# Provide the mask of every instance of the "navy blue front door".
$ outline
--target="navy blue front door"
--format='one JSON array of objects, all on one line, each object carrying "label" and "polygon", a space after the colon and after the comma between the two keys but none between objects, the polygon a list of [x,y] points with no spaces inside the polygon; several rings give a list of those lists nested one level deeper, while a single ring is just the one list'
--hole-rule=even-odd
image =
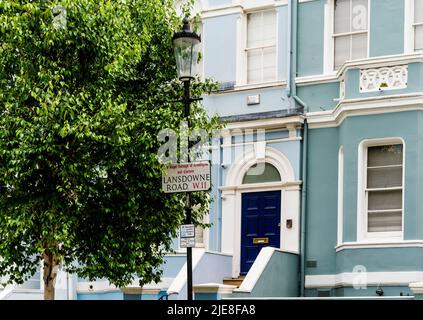
[{"label": "navy blue front door", "polygon": [[280,247],[280,219],[281,191],[271,191],[269,192],[262,192],[246,193],[242,194],[242,208],[241,231],[241,274],[246,274],[249,270],[254,262],[261,249],[267,246],[276,247]]}]

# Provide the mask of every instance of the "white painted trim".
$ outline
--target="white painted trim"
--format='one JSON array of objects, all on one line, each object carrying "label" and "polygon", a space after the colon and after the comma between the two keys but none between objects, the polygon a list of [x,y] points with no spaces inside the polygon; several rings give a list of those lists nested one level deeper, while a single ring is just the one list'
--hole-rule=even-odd
[{"label": "white painted trim", "polygon": [[[404,229],[404,218],[405,214],[404,209],[405,179],[405,161],[406,147],[404,139],[401,137],[383,137],[385,138],[367,139],[361,141],[358,147],[358,164],[357,173],[358,173],[357,186],[357,242],[365,242],[371,240],[377,241],[376,239],[380,239],[379,241],[388,242],[403,241]],[[366,197],[365,193],[367,182],[367,151],[368,147],[375,146],[389,145],[391,144],[402,144],[403,148],[402,185],[402,202],[401,206],[402,218],[402,230],[399,232],[367,232],[368,218],[368,214]]]},{"label": "white painted trim", "polygon": [[[185,263],[169,287],[167,291],[168,294],[175,294],[173,293],[179,294],[186,284],[187,282],[187,264],[185,261]],[[193,248],[192,251],[192,271],[193,269],[194,271],[198,264],[205,254],[206,251],[202,248]]]},{"label": "white painted trim", "polygon": [[195,285],[193,287],[193,291],[196,293],[210,293],[225,294],[229,294],[233,292],[233,290],[237,288],[235,285],[226,285],[219,283],[205,283],[207,284],[203,284]]},{"label": "white painted trim", "polygon": [[423,294],[423,282],[414,282],[409,284],[409,287],[414,294]]},{"label": "white painted trim", "polygon": [[414,52],[414,30],[413,26],[414,14],[413,16],[414,10],[414,0],[404,0],[404,53],[406,54],[410,54]]},{"label": "white painted trim", "polygon": [[293,181],[291,182],[271,182],[256,184],[250,184],[234,185],[224,186],[219,188],[223,193],[223,199],[225,194],[231,194],[235,191],[240,190],[249,190],[253,189],[257,191],[269,191],[275,189],[280,189],[285,188],[285,189],[294,191],[296,190],[300,190],[301,181]]},{"label": "white painted trim", "polygon": [[382,240],[374,241],[378,239],[372,239],[372,241],[360,242],[345,242],[336,246],[335,249],[337,253],[343,250],[365,249],[388,248],[400,248],[417,247],[419,248],[423,247],[423,240],[407,240],[388,242],[384,239]]},{"label": "white painted trim", "polygon": [[[241,0],[244,11],[249,13],[249,12],[273,9],[277,7],[286,5],[288,4],[288,0],[259,0],[261,1],[253,0]],[[259,3],[258,5],[256,4]]]},{"label": "white painted trim", "polygon": [[273,254],[276,249],[272,247],[265,247],[260,250],[259,254],[250,269],[245,278],[242,282],[239,288],[234,290],[234,292],[251,292],[270,260]]},{"label": "white painted trim", "polygon": [[133,285],[126,287],[121,290],[124,294],[143,294],[158,295],[161,290],[161,288],[157,287],[158,286],[152,287],[145,286],[141,287],[137,286],[131,286]]},{"label": "white painted trim", "polygon": [[257,129],[285,129],[290,124],[295,124],[300,127],[304,122],[304,116],[300,115],[295,115],[297,116],[287,117],[275,118],[255,120],[248,121],[232,122],[228,123],[223,131],[227,131],[231,135],[230,130],[234,130]]},{"label": "white painted trim", "polygon": [[324,69],[329,73],[337,72],[334,69],[334,56],[335,58],[334,49],[335,51],[334,42],[334,36],[333,38],[334,30],[334,16],[335,18],[334,11],[335,11],[334,4],[334,0],[328,0],[325,9],[324,26],[329,29],[325,30],[325,36],[324,42],[326,54],[323,58],[328,59],[324,63]]},{"label": "white painted trim", "polygon": [[[222,251],[227,253],[233,255],[232,274],[236,278],[240,272],[241,226],[241,211],[242,193],[248,192],[267,191],[281,191],[281,242],[281,249],[285,251],[299,252],[299,226],[300,190],[299,186],[301,182],[295,180],[295,174],[292,166],[288,158],[283,154],[277,150],[270,147],[265,147],[265,161],[275,166],[280,174],[282,181],[274,183],[250,184],[243,185],[242,181],[245,174],[250,167],[256,163],[255,152],[253,151],[244,154],[240,154],[231,165],[228,171],[225,183],[222,189]],[[293,219],[293,225],[291,229],[286,228],[286,224],[283,222],[287,219]]]},{"label": "white painted trim", "polygon": [[296,79],[296,83],[299,87],[320,84],[337,82],[340,80],[335,71],[322,75],[317,75],[307,76],[297,77]]},{"label": "white painted trim", "polygon": [[[244,22],[242,25],[243,30],[242,41],[243,41],[241,49],[243,67],[242,77],[238,78],[242,81],[235,84],[240,85],[242,89],[242,87],[252,88],[269,85],[267,84],[278,82],[278,48],[281,46],[278,42],[278,24],[279,16],[275,6],[275,4],[272,0],[272,2],[259,5],[259,6],[256,5],[248,7],[244,7]],[[248,14],[256,14],[260,13],[263,20],[263,12],[267,11],[273,11],[275,15],[275,42],[270,46],[275,48],[275,77],[273,81],[267,82],[262,81],[257,83],[248,83],[248,50],[251,48],[248,48]],[[261,69],[263,79],[263,63]],[[258,49],[263,48],[262,46],[253,49]]]},{"label": "white painted trim", "polygon": [[[92,281],[90,282],[79,282],[78,281],[76,291],[77,289],[77,293],[88,293],[92,294],[96,293],[117,292],[122,291],[114,285],[112,283],[111,285],[109,281]],[[90,286],[92,286],[92,289],[90,289]]]},{"label": "white painted trim", "polygon": [[[226,177],[225,186],[241,186],[243,178],[245,174],[252,165],[256,164],[256,160],[254,152],[248,152],[250,153],[240,155],[235,159],[228,172]],[[295,181],[295,177],[294,170],[288,158],[284,154],[279,151],[275,149],[270,147],[266,147],[265,154],[266,152],[266,161],[276,167],[280,174],[283,182],[291,182]]]},{"label": "white painted trim", "polygon": [[236,45],[236,80],[234,89],[222,92],[218,92],[217,94],[223,94],[233,92],[241,91],[244,89],[238,89],[238,86],[244,85],[246,83],[247,75],[246,68],[247,62],[246,53],[244,49],[246,45],[247,41],[247,17],[243,12],[238,16],[236,24],[237,30],[236,29],[237,34]]},{"label": "white painted trim", "polygon": [[343,213],[344,185],[343,187],[344,181],[344,152],[342,144],[339,149],[338,156],[338,180],[337,213],[337,218],[338,216],[337,223],[337,241],[338,245],[342,243],[343,241]]},{"label": "white painted trim", "polygon": [[333,21],[331,13],[332,12],[333,2],[329,1],[324,4],[324,42],[323,65],[323,73],[326,75],[333,73],[333,42],[331,38],[333,27]]},{"label": "white painted trim", "polygon": [[[408,285],[413,282],[418,282],[423,281],[423,271],[397,272],[393,271],[391,272],[366,272],[365,274],[367,286],[373,286],[382,285],[380,286],[396,285],[400,286],[404,285]],[[354,280],[357,276],[357,273],[349,272],[343,272],[345,273],[321,275],[305,275],[305,288],[325,288],[348,287],[354,286]]]},{"label": "white painted trim", "polygon": [[[253,90],[269,88],[275,88],[279,87],[282,88],[286,87],[287,83],[286,80],[279,80],[267,82],[257,83],[251,84],[247,84],[241,80],[242,77],[245,77],[245,75],[241,77],[240,75],[240,80],[235,83],[237,83],[232,90],[226,90],[221,92],[213,93],[211,94],[224,94],[237,92]],[[242,57],[237,59],[237,60],[242,59]],[[244,63],[241,65],[245,65]]]},{"label": "white painted trim", "polygon": [[297,85],[301,86],[317,84],[328,83],[339,81],[345,76],[345,72],[350,69],[366,69],[400,65],[412,63],[417,62],[423,62],[423,53],[411,53],[409,54],[391,55],[374,57],[347,61],[336,71],[330,71],[326,74],[298,77],[297,76],[296,81]]},{"label": "white painted trim", "polygon": [[[265,142],[269,144],[273,143],[277,143],[293,141],[301,141],[302,139],[302,137],[293,137],[291,138],[287,137],[289,138],[284,138],[268,140],[264,140]],[[242,146],[253,145],[257,142],[239,142],[241,143],[234,143],[230,145],[228,145],[220,146],[223,148],[230,148]],[[260,141],[256,141],[258,142]]]},{"label": "white painted trim", "polygon": [[402,64],[407,64],[415,62],[423,62],[423,53],[413,53],[408,55],[401,54],[382,56],[373,57],[347,61],[339,68],[336,74],[338,78],[343,74],[344,74],[346,70],[350,69],[361,68],[377,68],[386,66],[390,66]]},{"label": "white painted trim", "polygon": [[368,115],[381,113],[398,112],[414,110],[423,110],[423,93],[412,93],[410,94],[393,95],[380,97],[373,97],[354,99],[345,99],[332,110],[315,112],[310,112],[306,114],[310,129],[318,128],[337,127],[342,123],[344,119],[350,116],[364,115]]},{"label": "white painted trim", "polygon": [[13,292],[16,288],[16,285],[7,285],[0,293],[0,300],[6,300]]},{"label": "white painted trim", "polygon": [[225,6],[215,7],[211,9],[207,9],[202,11],[201,15],[201,19],[207,19],[216,17],[220,16],[236,14],[242,14],[243,12],[243,7],[240,5],[237,5],[233,6]]}]

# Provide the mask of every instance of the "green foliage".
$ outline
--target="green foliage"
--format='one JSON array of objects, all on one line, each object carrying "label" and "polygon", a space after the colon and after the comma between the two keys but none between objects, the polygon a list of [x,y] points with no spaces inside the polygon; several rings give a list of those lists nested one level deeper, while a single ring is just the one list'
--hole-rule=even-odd
[{"label": "green foliage", "polygon": [[[165,194],[160,191],[162,168],[155,156],[159,146],[156,136],[163,127],[177,130],[183,117],[183,105],[173,102],[182,96],[181,85],[177,80],[171,40],[174,31],[182,26],[170,0],[33,0],[0,0],[0,275],[8,275],[9,282],[22,283],[35,272],[43,253],[47,248],[60,258],[62,268],[90,279],[105,277],[119,287],[126,286],[137,274],[143,283],[159,280],[164,253],[171,250],[171,241],[184,217],[184,194]],[[192,107],[191,123],[210,131],[217,126],[217,118],[209,119],[199,103]],[[192,199],[198,210],[194,210],[194,220],[200,221],[207,208],[208,199],[205,193],[196,193]],[[197,96],[212,89],[212,83],[193,83],[193,95]],[[66,8],[65,26],[55,10],[58,5]]]}]

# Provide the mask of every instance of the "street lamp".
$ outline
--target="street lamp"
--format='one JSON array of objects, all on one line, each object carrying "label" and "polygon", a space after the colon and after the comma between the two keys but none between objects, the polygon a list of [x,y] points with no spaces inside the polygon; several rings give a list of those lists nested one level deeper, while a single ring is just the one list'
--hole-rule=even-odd
[{"label": "street lamp", "polygon": [[[178,77],[183,83],[184,87],[184,96],[182,100],[184,104],[184,115],[187,121],[189,131],[190,125],[189,117],[190,111],[190,106],[191,102],[199,100],[190,97],[190,81],[194,79],[198,72],[198,65],[201,37],[190,30],[188,20],[184,18],[182,31],[175,33],[173,37],[173,44],[176,61]],[[187,299],[192,301],[192,247],[187,247]],[[192,224],[192,214],[190,194],[188,191],[186,197],[186,224]],[[190,161],[189,156],[190,147],[190,142],[188,139],[188,162]]]}]

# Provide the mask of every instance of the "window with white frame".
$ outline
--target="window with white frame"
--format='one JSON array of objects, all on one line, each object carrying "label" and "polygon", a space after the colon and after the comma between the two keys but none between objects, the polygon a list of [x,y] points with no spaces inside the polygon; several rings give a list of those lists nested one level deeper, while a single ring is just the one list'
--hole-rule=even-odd
[{"label": "window with white frame", "polygon": [[247,14],[247,37],[246,50],[247,66],[247,83],[249,84],[276,81],[276,10],[266,10]]},{"label": "window with white frame", "polygon": [[376,234],[384,233],[397,234],[402,231],[403,199],[403,147],[402,143],[394,144],[371,146],[367,147],[365,166],[366,170],[365,187],[366,210],[367,216],[367,234]]},{"label": "window with white frame", "polygon": [[414,0],[414,18],[413,22],[414,34],[414,50],[417,52],[423,52],[423,0]]},{"label": "window with white frame", "polygon": [[363,58],[367,57],[368,37],[368,0],[334,0],[334,26],[333,30],[334,52],[334,69],[338,69],[345,61],[350,60]]}]

